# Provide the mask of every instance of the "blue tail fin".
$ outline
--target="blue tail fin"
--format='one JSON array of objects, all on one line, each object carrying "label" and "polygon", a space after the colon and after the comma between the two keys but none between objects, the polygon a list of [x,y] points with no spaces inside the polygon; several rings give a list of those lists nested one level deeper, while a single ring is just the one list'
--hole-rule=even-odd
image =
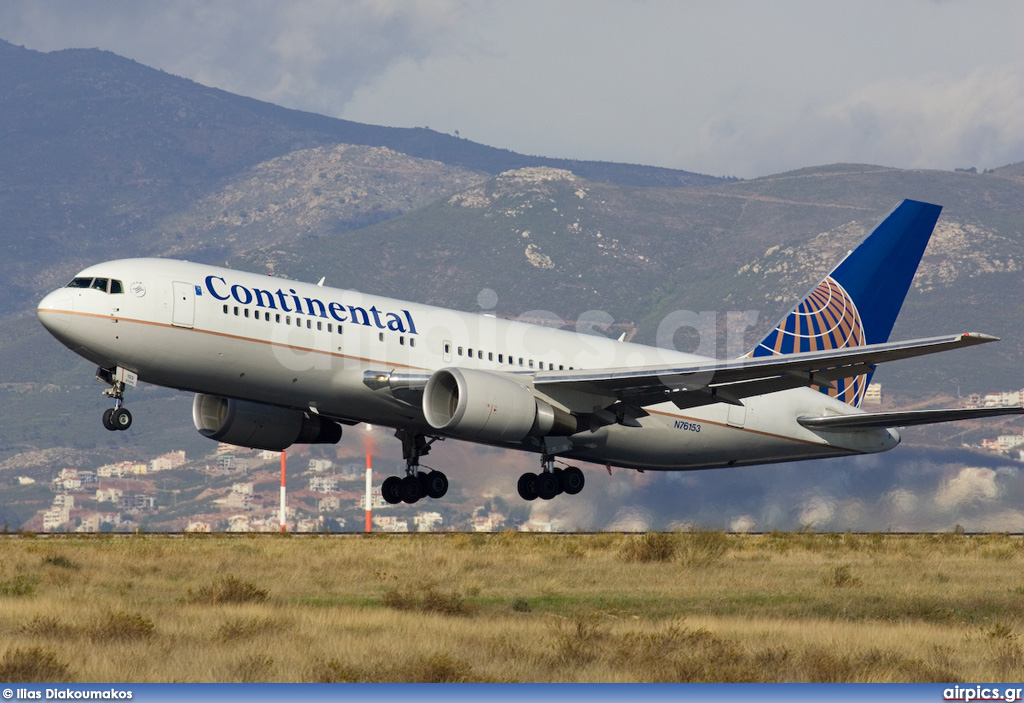
[{"label": "blue tail fin", "polygon": [[[892,212],[768,333],[748,355],[755,357],[817,350],[834,349],[886,342],[889,336],[941,210],[940,206],[905,199]],[[814,387],[854,406],[860,405],[870,379],[871,373],[837,382],[836,388]]]}]

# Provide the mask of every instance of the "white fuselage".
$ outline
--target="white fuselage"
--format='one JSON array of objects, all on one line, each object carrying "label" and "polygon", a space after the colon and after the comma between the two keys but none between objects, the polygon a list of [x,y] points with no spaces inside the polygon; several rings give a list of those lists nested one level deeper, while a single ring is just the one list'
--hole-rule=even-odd
[{"label": "white fuselage", "polygon": [[[140,380],[157,385],[291,408],[345,421],[373,423],[438,436],[419,407],[402,403],[363,382],[366,372],[427,375],[441,368],[457,367],[528,376],[544,371],[621,368],[690,363],[700,357],[664,349],[348,291],[187,262],[161,259],[126,259],[94,265],[78,275],[121,281],[123,293],[68,287],[49,293],[37,309],[42,323],[68,348],[104,368],[122,367],[137,373]],[[807,430],[796,422],[796,417],[851,413],[851,407],[809,387],[746,398],[742,406],[718,403],[682,411],[669,402],[647,407],[638,427],[613,424],[573,434],[572,448],[561,455],[604,464],[659,471],[711,468],[883,451],[898,444],[899,434],[889,430],[831,433]],[[491,443],[538,451],[535,443]]]}]

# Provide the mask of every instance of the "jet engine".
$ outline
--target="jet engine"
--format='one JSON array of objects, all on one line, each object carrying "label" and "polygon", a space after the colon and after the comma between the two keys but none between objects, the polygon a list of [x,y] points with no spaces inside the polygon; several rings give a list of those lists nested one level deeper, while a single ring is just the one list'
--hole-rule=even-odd
[{"label": "jet engine", "polygon": [[193,419],[196,429],[204,436],[220,442],[258,449],[282,451],[294,443],[335,443],[340,440],[342,432],[341,426],[334,422],[302,411],[253,402],[196,393],[193,405]]},{"label": "jet engine", "polygon": [[425,418],[433,428],[456,437],[489,441],[519,441],[527,436],[564,435],[574,434],[577,430],[576,417],[536,397],[531,389],[512,377],[486,371],[456,368],[447,368],[435,372],[428,381],[424,390],[422,405]]}]

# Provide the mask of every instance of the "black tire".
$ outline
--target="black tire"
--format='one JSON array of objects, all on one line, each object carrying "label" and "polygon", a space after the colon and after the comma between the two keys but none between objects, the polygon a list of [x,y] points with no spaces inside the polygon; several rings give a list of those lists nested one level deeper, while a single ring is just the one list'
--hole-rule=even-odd
[{"label": "black tire", "polygon": [[543,500],[551,500],[561,492],[561,488],[557,477],[551,472],[545,472],[538,475],[537,482],[537,496]]},{"label": "black tire", "polygon": [[448,490],[449,484],[448,480],[445,474],[439,471],[430,471],[429,473],[420,475],[427,496],[433,499],[438,499],[444,496]]},{"label": "black tire", "polygon": [[118,429],[113,423],[111,417],[114,411],[113,407],[108,409],[104,410],[102,416],[102,423],[105,428],[110,431],[114,431]]},{"label": "black tire", "polygon": [[118,430],[126,430],[132,425],[132,415],[125,407],[113,409],[110,419],[112,425]]},{"label": "black tire", "polygon": [[425,494],[423,486],[418,478],[414,476],[407,476],[401,479],[400,494],[402,501],[408,504],[414,504]]},{"label": "black tire", "polygon": [[535,500],[538,496],[537,485],[538,476],[530,472],[524,474],[519,478],[517,486],[518,492],[521,498],[527,501]]},{"label": "black tire", "polygon": [[401,487],[402,479],[396,476],[389,476],[383,482],[381,486],[382,497],[388,503],[394,505],[402,502],[401,491]]},{"label": "black tire", "polygon": [[563,472],[561,477],[563,489],[566,494],[575,495],[582,491],[585,484],[585,478],[583,472],[577,467],[568,467]]}]

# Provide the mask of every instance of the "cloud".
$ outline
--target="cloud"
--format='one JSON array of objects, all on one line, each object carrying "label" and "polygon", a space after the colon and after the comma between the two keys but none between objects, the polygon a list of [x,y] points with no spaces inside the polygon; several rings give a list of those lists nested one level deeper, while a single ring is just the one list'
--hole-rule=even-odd
[{"label": "cloud", "polygon": [[735,166],[736,171],[745,174],[768,174],[782,169],[837,162],[857,162],[912,168],[996,167],[1024,159],[1024,135],[1019,118],[1024,113],[1024,68],[979,69],[962,78],[940,75],[889,78],[869,83],[840,97],[807,103],[799,113],[767,120],[761,115],[746,117],[721,112],[707,119],[700,127],[700,148]]},{"label": "cloud", "polygon": [[958,472],[956,476],[942,483],[935,496],[935,502],[939,507],[948,509],[960,506],[961,504],[984,503],[993,502],[999,495],[999,489],[996,483],[996,471],[978,467],[965,467]]},{"label": "cloud", "polygon": [[39,50],[98,47],[224,90],[281,104],[337,116],[358,87],[373,80],[396,62],[421,59],[447,43],[458,20],[462,4],[459,0],[304,0],[295,2],[194,0],[166,3],[149,1],[97,5],[73,2],[7,3],[0,9],[0,22],[5,28],[4,38]]}]

